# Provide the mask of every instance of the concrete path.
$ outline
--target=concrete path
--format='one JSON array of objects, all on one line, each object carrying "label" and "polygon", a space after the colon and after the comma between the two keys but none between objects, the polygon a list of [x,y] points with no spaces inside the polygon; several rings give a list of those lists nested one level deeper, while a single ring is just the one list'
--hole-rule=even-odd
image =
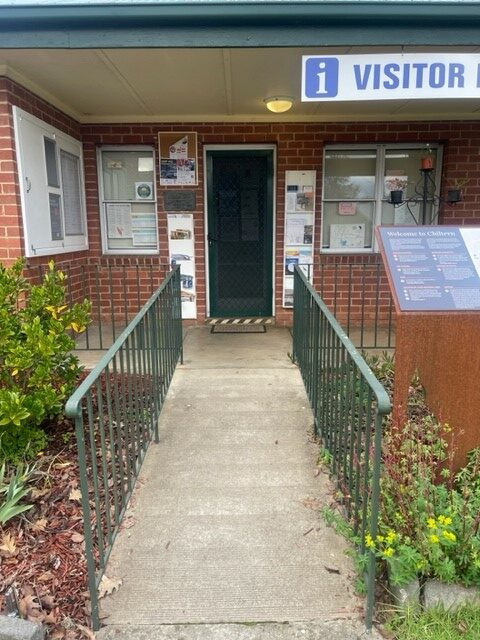
[{"label": "concrete path", "polygon": [[[106,574],[124,579],[119,591],[101,601],[107,627],[99,638],[212,638],[297,638],[280,624],[275,635],[252,635],[251,624],[264,622],[299,623],[320,619],[324,625],[336,620],[346,625],[338,638],[358,638],[363,632],[359,613],[362,603],[353,595],[354,571],[343,539],[325,525],[318,508],[327,503],[332,489],[325,474],[315,471],[319,448],[311,439],[312,418],[300,374],[286,354],[292,349],[289,331],[272,327],[264,334],[211,334],[207,328],[190,328],[185,341],[185,364],[177,368],[160,420],[160,444],[151,446],[142,469],[140,481],[124,527],[117,540]],[[307,635],[303,626],[302,639],[324,636]],[[192,636],[196,623],[204,630]],[[210,623],[242,623],[213,627]],[[129,630],[125,637],[117,634],[125,627]],[[218,635],[225,626],[229,629],[227,635]],[[165,627],[157,625],[188,625],[184,627]]]}]

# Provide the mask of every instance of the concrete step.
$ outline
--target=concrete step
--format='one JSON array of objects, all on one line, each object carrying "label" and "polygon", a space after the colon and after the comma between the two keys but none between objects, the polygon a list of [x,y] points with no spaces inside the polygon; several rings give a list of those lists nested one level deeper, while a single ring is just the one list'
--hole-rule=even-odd
[{"label": "concrete step", "polygon": [[244,624],[159,625],[143,626],[108,626],[97,633],[97,640],[367,640],[381,640],[382,636],[374,628],[368,636],[362,622],[358,619],[343,619],[339,616],[335,619],[316,621],[305,623],[264,623],[252,624],[248,622]]}]

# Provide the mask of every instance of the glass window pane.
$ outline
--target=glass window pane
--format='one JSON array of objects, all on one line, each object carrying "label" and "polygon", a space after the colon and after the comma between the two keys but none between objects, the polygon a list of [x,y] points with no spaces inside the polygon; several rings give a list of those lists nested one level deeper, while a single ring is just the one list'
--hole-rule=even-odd
[{"label": "glass window pane", "polygon": [[153,152],[147,150],[139,151],[115,150],[115,151],[102,151],[102,163],[104,194],[105,201],[123,201],[154,200],[154,183]]},{"label": "glass window pane", "polygon": [[65,224],[65,232],[67,236],[79,235],[83,235],[83,223],[81,193],[80,158],[63,150],[60,153],[64,210]]},{"label": "glass window pane", "polygon": [[[386,201],[382,201],[382,208],[381,224],[387,225],[391,224],[400,225],[422,225],[422,201],[410,201],[399,206],[394,206]],[[427,202],[425,217],[425,224],[436,224],[437,220],[431,218],[435,216],[432,202]]]},{"label": "glass window pane", "polygon": [[63,239],[62,223],[61,208],[61,202],[60,195],[51,193],[49,193],[49,206],[50,216],[51,238],[52,241],[57,241]]},{"label": "glass window pane", "polygon": [[371,199],[375,197],[376,149],[359,150],[327,150],[325,157],[324,198],[331,199],[348,199],[352,200]]},{"label": "glass window pane", "polygon": [[[432,222],[433,208],[432,201],[436,186],[435,180],[437,159],[437,149],[431,148],[402,149],[401,147],[386,148],[385,161],[384,190],[382,196],[385,200],[390,199],[390,192],[396,190],[403,191],[403,200],[408,202],[399,206],[395,207],[387,202],[382,202],[382,224],[428,224]],[[433,166],[432,170],[426,173],[421,171],[423,158],[428,156]],[[427,202],[423,219],[423,193],[427,192]]]},{"label": "glass window pane", "polygon": [[56,148],[56,142],[44,136],[44,145],[46,166],[47,176],[47,182],[48,186],[59,188],[59,180],[57,163]]},{"label": "glass window pane", "polygon": [[420,170],[422,166],[422,158],[429,155],[433,163],[433,170],[427,174],[427,190],[430,197],[434,194],[435,188],[436,173],[435,169],[437,162],[437,149],[429,149],[428,153],[425,149],[412,149],[390,148],[386,150],[385,160],[384,197],[389,200],[391,190],[400,190],[404,191],[404,197],[409,198],[423,193],[424,177]]},{"label": "glass window pane", "polygon": [[[348,209],[343,202],[325,202],[323,206],[323,235],[322,244],[323,248],[340,249],[363,249],[372,247],[373,224],[375,207],[374,202],[350,202]],[[344,213],[348,210],[348,214]]]}]

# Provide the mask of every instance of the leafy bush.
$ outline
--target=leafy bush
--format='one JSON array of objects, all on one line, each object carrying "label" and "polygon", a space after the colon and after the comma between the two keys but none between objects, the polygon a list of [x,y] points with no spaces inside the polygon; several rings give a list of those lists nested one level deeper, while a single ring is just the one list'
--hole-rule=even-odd
[{"label": "leafy bush", "polygon": [[7,460],[17,461],[25,457],[33,457],[45,446],[46,438],[41,428],[45,421],[61,413],[64,402],[73,390],[81,369],[77,358],[69,352],[76,346],[72,334],[84,331],[89,321],[90,305],[88,301],[70,306],[66,303],[65,274],[56,270],[52,260],[41,285],[31,285],[23,276],[24,260],[19,260],[9,269],[0,264],[0,451]]}]

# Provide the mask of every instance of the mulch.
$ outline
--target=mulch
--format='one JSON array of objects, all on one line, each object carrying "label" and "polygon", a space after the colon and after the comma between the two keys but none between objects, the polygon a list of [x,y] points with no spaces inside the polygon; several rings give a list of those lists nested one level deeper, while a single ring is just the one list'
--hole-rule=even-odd
[{"label": "mulch", "polygon": [[48,637],[57,640],[74,640],[95,637],[91,631],[90,606],[83,529],[77,450],[73,423],[65,419],[60,419],[45,428],[50,437],[48,446],[38,461],[32,490],[26,499],[34,508],[0,526],[0,613],[16,610],[28,620],[46,623],[49,633]]}]

